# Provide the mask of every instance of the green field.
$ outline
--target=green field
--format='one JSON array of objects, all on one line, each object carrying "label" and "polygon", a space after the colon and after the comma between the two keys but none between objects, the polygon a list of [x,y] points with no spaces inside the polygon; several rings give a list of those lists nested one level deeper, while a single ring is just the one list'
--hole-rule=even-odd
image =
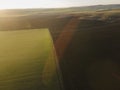
[{"label": "green field", "polygon": [[120,5],[109,5],[107,6],[101,5],[94,6],[80,7],[63,8],[39,9],[18,9],[0,10],[0,90],[120,90]]},{"label": "green field", "polygon": [[54,51],[52,42],[51,37],[49,33],[48,29],[32,29],[30,30],[12,31],[0,31],[0,90],[60,90],[59,82],[58,77],[56,65],[56,58],[54,54]]}]

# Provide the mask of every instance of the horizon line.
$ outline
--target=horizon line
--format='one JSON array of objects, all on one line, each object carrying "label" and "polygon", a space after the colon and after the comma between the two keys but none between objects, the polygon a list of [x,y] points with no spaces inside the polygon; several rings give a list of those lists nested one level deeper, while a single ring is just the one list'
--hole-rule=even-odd
[{"label": "horizon line", "polygon": [[79,6],[80,5],[74,6],[58,7],[25,7],[21,8],[23,7],[15,8],[0,8],[0,10],[17,10],[30,9],[58,9],[71,8],[84,7],[97,6],[102,6],[106,5],[104,6],[111,5],[120,5],[120,4],[116,3],[117,4],[100,4],[86,5],[81,6],[83,5]]}]

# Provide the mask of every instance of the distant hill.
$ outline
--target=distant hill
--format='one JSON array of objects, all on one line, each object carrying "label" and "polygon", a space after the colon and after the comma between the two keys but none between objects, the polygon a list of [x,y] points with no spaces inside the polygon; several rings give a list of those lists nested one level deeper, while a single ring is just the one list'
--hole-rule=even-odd
[{"label": "distant hill", "polygon": [[94,11],[92,12],[97,11],[105,11],[116,10],[120,10],[120,4],[111,4],[107,5],[100,5],[86,6],[76,7],[62,8],[34,8],[28,9],[30,8],[26,9],[12,9],[0,10],[0,18],[2,16],[3,17],[7,16],[7,17],[12,15],[13,16],[18,16],[23,15],[21,16],[28,15],[47,15],[56,14],[60,14],[61,12],[61,14],[65,13],[63,14],[68,13],[74,13],[85,12],[89,12]]},{"label": "distant hill", "polygon": [[103,10],[107,10],[116,9],[120,9],[120,4],[111,4],[109,5],[98,5],[90,6],[76,7],[71,7],[70,9],[84,11],[90,11],[95,10],[93,11]]}]

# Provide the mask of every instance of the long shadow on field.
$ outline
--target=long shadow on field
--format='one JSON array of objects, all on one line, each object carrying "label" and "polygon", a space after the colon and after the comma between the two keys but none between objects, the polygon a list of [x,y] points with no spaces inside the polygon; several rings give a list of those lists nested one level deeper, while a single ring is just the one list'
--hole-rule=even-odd
[{"label": "long shadow on field", "polygon": [[[67,32],[64,36],[66,35],[66,37],[62,37],[63,41],[59,40],[59,37],[57,40],[61,41],[60,42],[56,41],[54,41],[59,43],[56,47],[56,42],[55,45],[56,49],[59,59],[60,66],[62,73],[65,90],[119,90],[120,88],[119,83],[120,85],[120,71],[119,67],[120,65],[119,59],[120,61],[119,55],[120,47],[119,49],[120,44],[119,37],[120,39],[119,32],[120,34],[119,28],[119,24],[113,24],[109,25],[110,24],[102,26],[101,26],[93,28],[83,28],[85,29],[78,27],[79,28],[75,29],[74,34],[70,39],[65,39],[63,38],[68,38],[67,35],[69,36],[69,35]],[[67,42],[63,40],[69,40],[69,44],[68,42],[66,46],[63,44]],[[63,47],[65,47],[64,50],[61,50]],[[60,50],[62,51],[59,53],[59,49]],[[61,53],[61,52],[62,52],[62,56]]]}]

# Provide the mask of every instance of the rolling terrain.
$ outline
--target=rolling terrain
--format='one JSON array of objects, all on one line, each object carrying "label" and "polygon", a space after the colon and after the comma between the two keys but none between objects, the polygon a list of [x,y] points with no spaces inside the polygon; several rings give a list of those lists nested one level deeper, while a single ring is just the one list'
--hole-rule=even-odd
[{"label": "rolling terrain", "polygon": [[[25,72],[28,72],[29,74],[26,73],[26,77],[31,75],[30,70],[33,70],[34,73],[32,75],[31,84],[29,80],[27,84],[30,84],[31,90],[63,90],[63,86],[65,90],[120,90],[120,5],[97,5],[99,6],[77,7],[61,9],[34,9],[12,10],[5,10],[1,11],[0,18],[0,33],[1,31],[0,40],[1,44],[0,47],[1,53],[0,62],[3,59],[1,58],[7,59],[7,62],[13,58],[20,59],[24,61],[18,61],[18,65],[19,67],[23,66],[23,70],[28,64],[28,67]],[[2,84],[6,85],[9,83],[10,90],[23,90],[23,88],[17,89],[22,85],[24,85],[23,81],[17,81],[17,86],[16,87],[12,84],[16,81],[12,82],[10,81],[4,84],[1,80]],[[14,70],[18,70],[14,65],[9,73],[7,68],[8,75],[12,73],[18,78],[17,74],[23,71],[14,72]],[[38,80],[40,74],[42,70],[44,74],[43,77],[45,86],[41,82],[43,81]],[[48,28],[51,35],[48,35],[48,30],[44,30],[40,28]],[[24,52],[27,56],[21,58],[19,55],[24,56],[23,54]],[[44,64],[48,58],[48,62],[46,65]],[[51,77],[55,77],[53,81],[52,83]],[[5,78],[4,76],[0,76],[0,79]],[[15,50],[13,48],[13,46],[18,48]],[[5,53],[7,49],[10,53]],[[56,73],[55,76],[51,73],[53,72]],[[25,40],[30,40],[30,42],[26,42]],[[8,55],[7,58],[4,57],[4,55]],[[14,52],[12,55],[10,51]],[[40,29],[37,32],[36,29]],[[46,69],[40,69],[44,67]],[[37,87],[34,87],[36,83]],[[5,88],[2,85],[1,88]],[[52,41],[50,40],[52,36]],[[30,53],[29,55],[25,53]],[[36,61],[38,59],[38,64]],[[23,64],[25,60],[25,65]],[[31,64],[33,64],[33,69]],[[40,62],[45,62],[43,63],[39,63]],[[30,58],[30,62],[28,61]],[[10,63],[14,64],[14,62]],[[2,72],[6,70],[2,70]],[[8,32],[10,33],[3,33]],[[29,48],[28,43],[30,46]],[[15,51],[17,50],[20,52]],[[53,62],[56,61],[56,63]],[[20,33],[20,38],[19,36]],[[27,88],[29,87],[24,87]]]}]

